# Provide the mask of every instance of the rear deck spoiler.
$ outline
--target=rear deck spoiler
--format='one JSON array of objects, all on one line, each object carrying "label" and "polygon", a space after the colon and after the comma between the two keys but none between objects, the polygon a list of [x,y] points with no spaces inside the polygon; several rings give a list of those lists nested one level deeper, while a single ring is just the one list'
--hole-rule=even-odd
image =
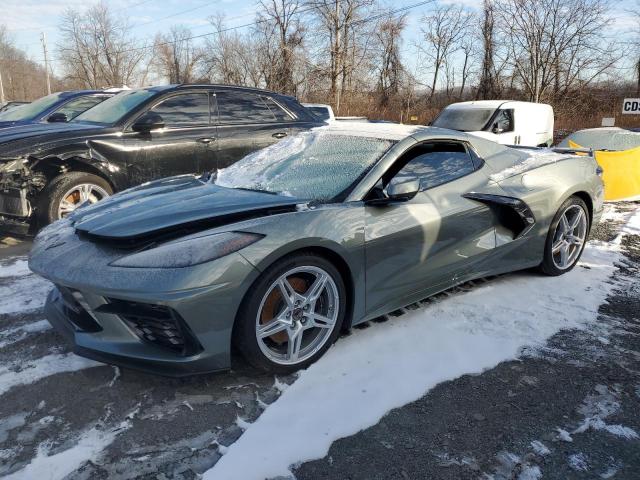
[{"label": "rear deck spoiler", "polygon": [[536,147],[517,145],[507,145],[508,147],[520,150],[531,151],[537,151],[548,150],[556,153],[574,155],[587,155],[593,157],[594,153],[593,149],[589,148],[578,148],[556,147]]}]

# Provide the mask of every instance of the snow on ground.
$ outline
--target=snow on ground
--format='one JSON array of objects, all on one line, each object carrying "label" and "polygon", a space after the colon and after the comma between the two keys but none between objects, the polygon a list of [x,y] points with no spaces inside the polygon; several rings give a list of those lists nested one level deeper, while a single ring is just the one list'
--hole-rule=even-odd
[{"label": "snow on ground", "polygon": [[[28,267],[27,260],[19,258],[12,263],[0,265],[0,306],[0,314],[7,314],[35,310],[42,307],[49,291],[52,287],[51,283],[37,276],[29,271]],[[5,280],[12,279],[10,283]]]},{"label": "snow on ground", "polygon": [[64,478],[84,464],[86,461],[93,460],[123,431],[131,427],[131,421],[127,419],[115,428],[101,428],[95,427],[81,434],[76,444],[72,447],[50,455],[49,447],[45,444],[40,444],[36,457],[24,468],[5,477],[6,480],[60,479]]},{"label": "snow on ground", "polygon": [[102,364],[83,358],[71,353],[67,354],[51,354],[29,362],[21,362],[16,365],[0,366],[0,395],[5,393],[15,386],[33,383],[51,375],[64,372],[71,372],[102,365]]},{"label": "snow on ground", "polygon": [[47,320],[40,320],[35,322],[26,324],[0,331],[0,349],[17,342],[25,338],[30,334],[37,333],[51,329],[51,326]]},{"label": "snow on ground", "polygon": [[[334,441],[376,424],[385,413],[419,398],[439,383],[467,374],[477,374],[504,361],[517,358],[523,348],[542,346],[547,339],[562,329],[588,329],[597,318],[598,309],[614,286],[610,279],[620,255],[617,243],[589,242],[578,267],[568,274],[558,277],[544,277],[529,272],[508,275],[466,293],[457,294],[383,324],[377,324],[342,339],[319,361],[301,373],[299,377],[243,434],[228,450],[218,463],[203,476],[207,480],[249,480],[291,475],[290,467],[300,462],[323,458]],[[640,209],[627,223],[627,231],[640,227]],[[537,472],[532,472],[530,478],[536,478]]]}]

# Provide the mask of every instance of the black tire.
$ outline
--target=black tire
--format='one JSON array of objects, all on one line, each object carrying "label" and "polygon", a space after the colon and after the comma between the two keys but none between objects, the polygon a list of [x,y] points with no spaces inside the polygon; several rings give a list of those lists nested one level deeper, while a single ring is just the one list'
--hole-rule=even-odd
[{"label": "black tire", "polygon": [[[544,258],[538,269],[543,273],[550,276],[558,276],[566,273],[572,270],[580,259],[585,247],[587,238],[591,227],[590,223],[591,221],[588,208],[583,200],[575,196],[571,196],[562,204],[556,213],[550,225],[545,244]],[[585,241],[581,245],[579,253],[569,267],[562,269],[557,267],[553,259],[552,246],[554,240],[554,236],[558,225],[564,212],[572,206],[578,206],[583,209],[587,224]]]},{"label": "black tire", "polygon": [[69,172],[56,177],[40,192],[39,199],[37,206],[37,217],[38,227],[43,227],[59,219],[58,212],[59,207],[65,193],[74,187],[84,184],[90,184],[98,186],[102,189],[109,195],[113,195],[113,190],[110,184],[104,178],[85,172]]},{"label": "black tire", "polygon": [[[281,259],[277,261],[263,272],[250,288],[243,301],[237,316],[234,328],[233,340],[235,345],[248,362],[258,369],[268,372],[283,374],[288,374],[307,367],[321,357],[336,340],[339,335],[344,321],[347,303],[347,293],[344,281],[338,269],[327,259],[314,253],[301,252]],[[291,365],[283,365],[272,360],[263,353],[259,346],[256,331],[256,322],[262,300],[273,283],[282,275],[294,268],[307,266],[320,268],[332,278],[338,291],[339,299],[339,313],[332,331],[325,344],[313,355],[301,362]]]}]

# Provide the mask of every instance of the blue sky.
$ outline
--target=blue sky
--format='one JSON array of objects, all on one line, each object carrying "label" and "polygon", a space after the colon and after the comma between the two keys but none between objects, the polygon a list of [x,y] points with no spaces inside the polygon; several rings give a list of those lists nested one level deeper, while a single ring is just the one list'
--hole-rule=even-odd
[{"label": "blue sky", "polygon": [[[211,30],[206,18],[219,12],[226,14],[228,27],[252,22],[259,2],[251,0],[107,0],[108,5],[119,13],[127,16],[138,37],[152,38],[157,32],[176,24],[182,24],[192,29],[194,35],[204,34]],[[58,40],[57,28],[62,14],[66,8],[82,9],[99,1],[95,0],[2,0],[2,13],[0,23],[6,25],[17,46],[26,50],[32,59],[41,62],[43,57],[40,37],[41,31],[46,34],[54,72],[59,73],[59,68],[56,61],[56,44]],[[636,4],[636,0],[612,0],[612,15],[615,20],[615,29],[621,35],[625,35],[633,25],[633,18],[626,12]],[[429,5],[418,7],[413,10],[404,40],[405,50],[409,51],[418,38],[420,16],[428,11]],[[483,0],[437,0],[443,3],[461,3],[476,10]],[[415,4],[419,0],[385,0],[388,7],[395,8]]]}]

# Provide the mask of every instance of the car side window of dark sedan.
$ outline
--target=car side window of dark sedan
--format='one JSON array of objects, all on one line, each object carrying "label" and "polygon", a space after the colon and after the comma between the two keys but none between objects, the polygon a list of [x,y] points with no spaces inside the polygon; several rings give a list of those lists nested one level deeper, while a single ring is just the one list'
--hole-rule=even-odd
[{"label": "car side window of dark sedan", "polygon": [[210,114],[208,93],[205,92],[201,93],[191,93],[172,96],[152,108],[151,111],[160,115],[167,127],[174,127],[204,125],[208,125]]},{"label": "car side window of dark sedan", "polygon": [[278,103],[274,99],[270,97],[263,97],[263,99],[275,117],[277,121],[282,122],[288,122],[293,120],[293,117]]},{"label": "car side window of dark sedan", "polygon": [[216,92],[216,98],[218,114],[218,120],[220,124],[237,124],[260,123],[268,123],[275,122],[276,118],[270,109],[260,96],[254,94],[241,92],[223,92]]},{"label": "car side window of dark sedan", "polygon": [[55,113],[61,113],[66,115],[67,120],[71,120],[89,109],[105,100],[108,97],[104,96],[83,96],[71,100],[63,105],[62,107],[55,111]]},{"label": "car side window of dark sedan", "polygon": [[395,176],[403,176],[412,175],[419,178],[422,191],[444,184],[473,172],[475,168],[471,157],[464,144],[453,142],[437,142],[417,146],[407,153],[404,165]]}]

